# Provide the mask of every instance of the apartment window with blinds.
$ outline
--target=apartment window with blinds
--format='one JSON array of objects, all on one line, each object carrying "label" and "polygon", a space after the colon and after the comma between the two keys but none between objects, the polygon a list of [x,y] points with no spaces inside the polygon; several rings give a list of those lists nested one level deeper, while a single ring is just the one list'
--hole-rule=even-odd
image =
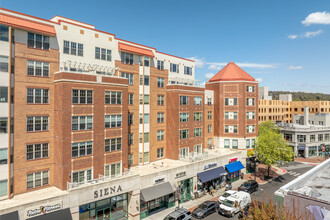
[{"label": "apartment window with blinds", "polygon": [[194,105],[201,105],[202,103],[202,97],[194,97]]},{"label": "apartment window with blinds", "polygon": [[93,104],[93,90],[83,90],[73,89],[72,92],[72,103],[75,104]]},{"label": "apartment window with blinds", "polygon": [[105,152],[109,152],[121,150],[122,148],[122,139],[121,137],[119,138],[105,139]]},{"label": "apartment window with blinds", "polygon": [[26,181],[27,189],[35,188],[38,187],[46,185],[50,184],[49,183],[49,172],[47,171],[40,171],[42,172],[38,172],[27,174],[26,177]]},{"label": "apartment window with blinds", "polygon": [[132,125],[134,121],[134,114],[130,114],[129,112],[128,117],[128,125]]},{"label": "apartment window with blinds", "polygon": [[122,104],[122,92],[109,91],[105,91],[105,104]]},{"label": "apartment window with blinds", "polygon": [[49,50],[49,36],[46,36],[38,34],[32,33],[28,33],[28,47],[32,48],[36,48],[40,49]]},{"label": "apartment window with blinds", "polygon": [[28,160],[32,160],[36,159],[45,158],[49,157],[49,150],[48,143],[41,143],[39,144],[30,144],[26,145],[26,159]]},{"label": "apartment window with blinds", "polygon": [[142,124],[149,124],[149,113],[145,113],[143,118],[143,114],[139,114],[139,123]]},{"label": "apartment window with blinds", "polygon": [[163,123],[164,121],[164,113],[157,113],[157,123]]},{"label": "apartment window with blinds", "polygon": [[246,86],[246,92],[255,92],[255,86]]},{"label": "apartment window with blinds", "polygon": [[157,160],[159,158],[163,158],[164,156],[164,148],[158,148],[157,151]]},{"label": "apartment window with blinds", "polygon": [[189,130],[187,129],[183,130],[180,130],[180,139],[188,139],[189,137]]},{"label": "apartment window with blinds", "polygon": [[72,143],[72,157],[79,157],[83,156],[92,155],[93,153],[93,142],[82,142],[78,143]]},{"label": "apartment window with blinds", "polygon": [[105,118],[105,128],[109,128],[120,127],[122,126],[122,115],[106,115]]},{"label": "apartment window with blinds", "polygon": [[189,67],[185,66],[184,69],[184,74],[187,75],[192,75],[192,67]]},{"label": "apartment window with blinds", "polygon": [[103,48],[97,47],[95,47],[95,59],[105,60],[107,61],[111,61],[111,51],[112,50]]},{"label": "apartment window with blinds", "polygon": [[76,172],[73,172],[72,175],[72,182],[75,183],[82,183],[92,180],[93,176],[92,173],[92,169],[87,169],[89,170],[84,170]]},{"label": "apartment window with blinds", "polygon": [[123,72],[122,71],[121,76],[127,78],[128,80],[129,85],[133,85],[134,83],[134,74],[129,73],[125,73]]},{"label": "apartment window with blinds", "polygon": [[148,143],[149,141],[149,133],[139,133],[139,143]]},{"label": "apartment window with blinds", "polygon": [[235,119],[235,121],[238,117],[238,113],[236,112],[225,112],[225,119]]},{"label": "apartment window with blinds", "polygon": [[9,70],[9,60],[8,56],[0,56],[0,72],[8,72]]},{"label": "apartment window with blinds", "polygon": [[200,112],[195,112],[194,115],[194,121],[202,121],[202,113]]},{"label": "apartment window with blinds", "polygon": [[237,125],[233,126],[225,125],[225,133],[237,133],[238,131],[238,126]]},{"label": "apartment window with blinds", "polygon": [[45,62],[36,61],[28,60],[27,63],[27,75],[32,76],[37,76],[48,77],[49,75],[49,63]]},{"label": "apartment window with blinds", "polygon": [[246,126],[246,133],[254,133],[255,131],[255,125],[250,125]]},{"label": "apartment window with blinds", "polygon": [[157,80],[157,87],[160,88],[164,88],[165,82],[164,78],[162,78],[158,77]]},{"label": "apartment window with blinds", "polygon": [[73,131],[82,130],[88,130],[93,129],[93,116],[72,116],[72,129]]},{"label": "apartment window with blinds", "polygon": [[130,93],[128,95],[128,105],[133,105],[134,103],[134,94]]},{"label": "apartment window with blinds", "polygon": [[133,63],[133,54],[125,53],[126,52],[121,52],[121,62],[123,63],[132,65]]},{"label": "apartment window with blinds", "polygon": [[63,53],[65,54],[69,54],[74,55],[83,56],[83,44],[75,42],[72,42],[64,40],[63,47]]},{"label": "apartment window with blinds", "polygon": [[160,70],[164,70],[164,61],[157,60],[157,69]]},{"label": "apartment window with blinds", "polygon": [[179,73],[179,65],[177,64],[170,63],[170,71],[172,72]]},{"label": "apartment window with blinds", "polygon": [[26,128],[28,132],[39,131],[48,131],[48,116],[28,116],[26,120],[27,120],[27,128]]},{"label": "apartment window with blinds", "polygon": [[202,128],[194,128],[194,137],[201,137],[202,133]]},{"label": "apartment window with blinds", "polygon": [[157,95],[157,105],[161,105],[160,106],[164,105],[164,95]]},{"label": "apartment window with blinds", "polygon": [[[140,94],[139,97],[140,98],[139,101],[140,104],[144,104],[142,103],[149,105],[149,95],[144,94],[146,95]],[[144,103],[143,101],[144,99]]]},{"label": "apartment window with blinds", "polygon": [[255,119],[255,112],[247,112],[246,115],[247,120],[251,119]]},{"label": "apartment window with blinds", "polygon": [[189,113],[180,113],[180,122],[188,122],[189,120]]},{"label": "apartment window with blinds", "polygon": [[225,98],[225,105],[228,106],[235,105],[236,107],[237,103],[237,98]]},{"label": "apartment window with blinds", "polygon": [[248,98],[246,99],[247,105],[248,106],[254,106],[255,104],[255,98]]},{"label": "apartment window with blinds", "polygon": [[164,139],[164,130],[161,130],[157,131],[157,141],[165,140]]},{"label": "apartment window with blinds", "polygon": [[41,89],[31,88],[27,88],[27,103],[30,104],[48,104],[49,96],[48,98],[49,90],[47,89]]},{"label": "apartment window with blinds", "polygon": [[189,96],[180,96],[180,105],[189,105]]},{"label": "apartment window with blinds", "polygon": [[121,167],[121,163],[114,163],[116,164],[105,165],[105,176],[108,177],[114,178],[113,177],[121,176],[122,172]]}]

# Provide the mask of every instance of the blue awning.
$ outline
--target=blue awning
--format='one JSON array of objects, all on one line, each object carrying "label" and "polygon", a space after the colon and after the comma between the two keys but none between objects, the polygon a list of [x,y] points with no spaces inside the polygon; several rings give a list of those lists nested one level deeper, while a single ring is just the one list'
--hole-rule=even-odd
[{"label": "blue awning", "polygon": [[225,165],[225,166],[229,172],[230,173],[240,170],[244,168],[245,168],[241,162],[239,161],[232,163]]},{"label": "blue awning", "polygon": [[305,150],[305,147],[307,147],[302,145],[297,148],[300,150]]},{"label": "blue awning", "polygon": [[218,167],[214,169],[208,170],[204,172],[200,173],[197,174],[198,178],[204,183],[211,180],[218,178],[221,176],[226,174],[226,172],[224,168],[224,167],[220,166],[222,167]]}]

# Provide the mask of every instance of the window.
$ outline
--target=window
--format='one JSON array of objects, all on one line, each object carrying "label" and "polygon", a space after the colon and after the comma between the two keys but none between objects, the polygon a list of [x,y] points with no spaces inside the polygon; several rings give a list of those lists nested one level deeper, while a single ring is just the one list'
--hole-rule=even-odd
[{"label": "window", "polygon": [[92,155],[93,153],[93,142],[82,142],[78,143],[72,143],[71,148],[72,146],[72,157],[79,157],[88,155]]},{"label": "window", "polygon": [[3,133],[8,133],[8,118],[0,118],[0,134]]},{"label": "window", "polygon": [[164,61],[157,60],[157,69],[160,70],[164,70]]},{"label": "window", "polygon": [[93,116],[72,116],[72,129],[73,131],[78,130],[88,130],[93,129]]},{"label": "window", "polygon": [[310,142],[315,142],[316,138],[315,140],[315,135],[310,135]]},{"label": "window", "polygon": [[246,86],[246,92],[255,92],[255,86]]},{"label": "window", "polygon": [[188,122],[189,120],[189,113],[180,113],[180,122]]},{"label": "window", "polygon": [[121,62],[123,63],[132,65],[133,63],[133,54],[125,53],[126,52],[121,52]]},{"label": "window", "polygon": [[32,48],[36,48],[40,49],[49,50],[49,38],[50,37],[37,34],[32,33],[28,33],[28,47]]},{"label": "window", "polygon": [[180,105],[189,105],[189,96],[180,96]]},{"label": "window", "polygon": [[[283,134],[285,140],[288,141],[292,141],[292,134]],[[315,135],[314,138],[315,140]]]},{"label": "window", "polygon": [[164,121],[164,113],[157,113],[157,123],[163,123]]},{"label": "window", "polygon": [[[8,191],[8,180],[6,179],[4,180],[0,180],[0,196],[4,196],[7,195]],[[1,35],[1,29],[0,31],[0,37]]]},{"label": "window", "polygon": [[212,125],[208,125],[208,133],[211,133],[212,131]]},{"label": "window", "polygon": [[157,87],[162,88],[164,88],[164,82],[165,84],[164,78],[162,78],[158,77],[157,80]]},{"label": "window", "polygon": [[179,159],[182,159],[190,157],[189,156],[189,148],[180,148],[179,151]]},{"label": "window", "polygon": [[149,113],[145,113],[143,118],[143,114],[139,114],[139,123],[142,124],[149,124]]},{"label": "window", "polygon": [[225,133],[237,133],[238,129],[237,131],[238,127],[237,125],[233,126],[225,125]]},{"label": "window", "polygon": [[48,131],[48,116],[29,116],[31,117],[27,117],[27,131]]},{"label": "window", "polygon": [[212,98],[207,98],[207,105],[212,105]]},{"label": "window", "polygon": [[319,121],[319,125],[324,125],[324,122],[323,121]]},{"label": "window", "polygon": [[208,119],[212,119],[212,111],[208,111],[208,116],[207,114]]},{"label": "window", "polygon": [[252,148],[255,148],[255,139],[252,139],[251,142]]},{"label": "window", "polygon": [[9,26],[8,26],[1,24],[0,25],[0,41],[4,41],[8,42],[9,40]]},{"label": "window", "polygon": [[111,61],[111,50],[98,47],[95,47],[95,59],[105,60],[107,61]]},{"label": "window", "polygon": [[144,155],[143,153],[139,153],[139,163],[142,164],[142,160],[144,159],[144,163],[148,163],[149,161],[149,152],[144,152]]},{"label": "window", "polygon": [[87,169],[89,170],[84,170],[76,172],[73,172],[72,175],[72,182],[79,183],[83,183],[87,181],[92,180],[92,169]]},{"label": "window", "polygon": [[105,128],[121,127],[122,125],[122,115],[106,115],[105,118]]},{"label": "window", "polygon": [[238,149],[238,140],[237,139],[233,139],[232,142],[232,149]]},{"label": "window", "polygon": [[134,103],[134,94],[130,93],[128,95],[128,103],[129,105],[133,105]]},{"label": "window", "polygon": [[29,60],[27,62],[27,75],[32,76],[39,76],[48,77],[49,75],[49,63],[46,62],[42,62]]},{"label": "window", "polygon": [[[139,99],[140,97],[139,103],[141,104],[145,103],[143,104],[148,104],[149,106],[149,95],[144,94],[146,95],[140,94]],[[144,97],[144,101],[143,103],[143,99]]]},{"label": "window", "polygon": [[195,112],[194,115],[194,121],[202,121],[202,112]]},{"label": "window", "polygon": [[157,160],[159,158],[163,158],[164,156],[164,148],[158,148],[157,151]]},{"label": "window", "polygon": [[246,139],[246,149],[249,149],[250,147],[250,139]]},{"label": "window", "polygon": [[[74,55],[83,56],[83,44],[81,44],[76,42],[72,42],[64,40],[63,47],[63,53],[65,54],[69,54]],[[77,48],[77,44],[78,46],[78,51]]]},{"label": "window", "polygon": [[189,137],[189,130],[187,129],[185,130],[180,130],[180,139],[188,139]]},{"label": "window", "polygon": [[202,128],[194,128],[194,137],[201,137],[202,133]]},{"label": "window", "polygon": [[[8,162],[8,148],[0,148],[0,166],[3,164],[7,164]],[[1,188],[0,190],[1,192]]]},{"label": "window", "polygon": [[306,135],[297,135],[297,141],[300,142],[306,142]]},{"label": "window", "polygon": [[164,105],[164,95],[157,95],[157,105]]},{"label": "window", "polygon": [[140,75],[140,85],[143,85],[143,82],[145,87],[146,86],[149,86],[149,76],[145,75],[144,77],[144,81],[143,80],[143,75]]},{"label": "window", "polygon": [[122,172],[121,166],[121,162],[119,163],[117,163],[109,165],[105,165],[105,176],[110,177],[114,177],[121,176],[121,170]]},{"label": "window", "polygon": [[133,165],[133,154],[128,154],[128,164],[129,166]]},{"label": "window", "polygon": [[105,92],[105,104],[122,104],[122,92],[106,91]]},{"label": "window", "polygon": [[49,90],[47,89],[43,89],[27,88],[27,103],[40,104],[48,104],[48,98]]},{"label": "window", "polygon": [[127,78],[128,80],[129,85],[133,85],[134,83],[134,74],[129,73],[125,73],[123,72],[122,71],[121,76]]},{"label": "window", "polygon": [[177,64],[170,63],[170,71],[172,72],[179,73],[179,65]]},{"label": "window", "polygon": [[225,112],[225,119],[237,119],[238,115],[238,113],[236,112]]},{"label": "window", "polygon": [[9,70],[9,61],[7,56],[0,56],[0,71],[3,72],[8,72]]},{"label": "window", "polygon": [[48,143],[42,143],[40,144],[30,144],[26,145],[26,158],[27,160],[31,160],[43,158],[47,158],[49,155],[49,150]]},{"label": "window", "polygon": [[230,148],[230,140],[228,139],[224,139],[224,148]]},{"label": "window", "polygon": [[72,92],[72,103],[75,104],[93,104],[93,90],[83,90],[73,89]]},{"label": "window", "polygon": [[194,105],[201,105],[202,103],[202,97],[194,97]]},{"label": "window", "polygon": [[164,140],[164,130],[160,130],[158,131],[157,132],[157,141]]},{"label": "window", "polygon": [[255,119],[255,112],[247,112],[246,114],[246,118],[247,120],[251,119]]},{"label": "window", "polygon": [[134,121],[134,114],[130,114],[129,112],[128,117],[128,125],[132,125]]},{"label": "window", "polygon": [[246,128],[246,133],[254,133],[255,131],[255,125],[247,125]]},{"label": "window", "polygon": [[105,152],[109,152],[121,150],[122,148],[122,139],[121,137],[119,138],[105,139]]},{"label": "window", "polygon": [[185,66],[184,69],[184,74],[187,75],[192,75],[192,67],[189,67]]},{"label": "window", "polygon": [[133,144],[133,140],[134,134],[128,134],[128,145],[132,145]]},{"label": "window", "polygon": [[323,141],[323,134],[318,134],[318,141]]},{"label": "window", "polygon": [[237,98],[225,98],[225,104],[226,106],[231,105],[237,105]]},{"label": "window", "polygon": [[[148,56],[144,56],[140,56],[140,66],[144,66],[143,65],[146,67],[149,67],[150,63],[150,58]],[[144,57],[144,63],[143,61],[143,57]]]},{"label": "window", "polygon": [[330,135],[329,134],[325,134],[325,141],[329,141],[330,139]]},{"label": "window", "polygon": [[212,138],[208,138],[207,140],[207,144],[208,146],[212,146]]},{"label": "window", "polygon": [[43,172],[38,172],[27,174],[26,178],[27,182],[27,189],[35,188],[40,186],[47,185],[48,185],[49,181],[49,175],[48,171],[41,171]]},{"label": "window", "polygon": [[246,99],[247,103],[247,106],[254,106],[255,104],[255,98],[248,98]]},{"label": "window", "polygon": [[8,87],[0,87],[0,103],[7,103],[8,101]]},{"label": "window", "polygon": [[139,143],[148,143],[149,141],[149,133],[139,133]]},{"label": "window", "polygon": [[200,145],[195,145],[194,148],[194,154],[201,154],[202,152],[202,146]]}]

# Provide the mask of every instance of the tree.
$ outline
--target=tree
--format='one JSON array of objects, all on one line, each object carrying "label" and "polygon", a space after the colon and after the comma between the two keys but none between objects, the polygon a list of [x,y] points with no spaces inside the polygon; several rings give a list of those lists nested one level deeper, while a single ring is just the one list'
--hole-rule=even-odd
[{"label": "tree", "polygon": [[259,161],[267,166],[268,170],[267,178],[270,174],[271,166],[276,165],[281,161],[287,162],[291,161],[294,155],[292,148],[288,144],[288,143],[282,136],[278,127],[271,121],[267,121],[259,124],[259,135],[256,142],[256,156]]}]

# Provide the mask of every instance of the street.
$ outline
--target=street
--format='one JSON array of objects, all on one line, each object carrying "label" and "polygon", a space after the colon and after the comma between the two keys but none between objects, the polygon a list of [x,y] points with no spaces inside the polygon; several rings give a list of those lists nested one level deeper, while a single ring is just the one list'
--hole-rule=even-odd
[{"label": "street", "polygon": [[[262,201],[264,197],[266,201],[268,201],[270,197],[273,201],[274,197],[274,192],[280,188],[282,186],[295,179],[296,178],[309,170],[314,167],[313,165],[309,165],[295,162],[291,162],[288,164],[280,167],[287,170],[287,171],[288,172],[281,176],[270,182],[263,185],[259,185],[259,188],[257,192],[252,193],[252,199],[258,198],[257,199]],[[211,220],[228,219],[227,217],[222,216],[217,213],[214,213],[203,219],[207,220]],[[230,219],[238,219],[237,215]]]}]

